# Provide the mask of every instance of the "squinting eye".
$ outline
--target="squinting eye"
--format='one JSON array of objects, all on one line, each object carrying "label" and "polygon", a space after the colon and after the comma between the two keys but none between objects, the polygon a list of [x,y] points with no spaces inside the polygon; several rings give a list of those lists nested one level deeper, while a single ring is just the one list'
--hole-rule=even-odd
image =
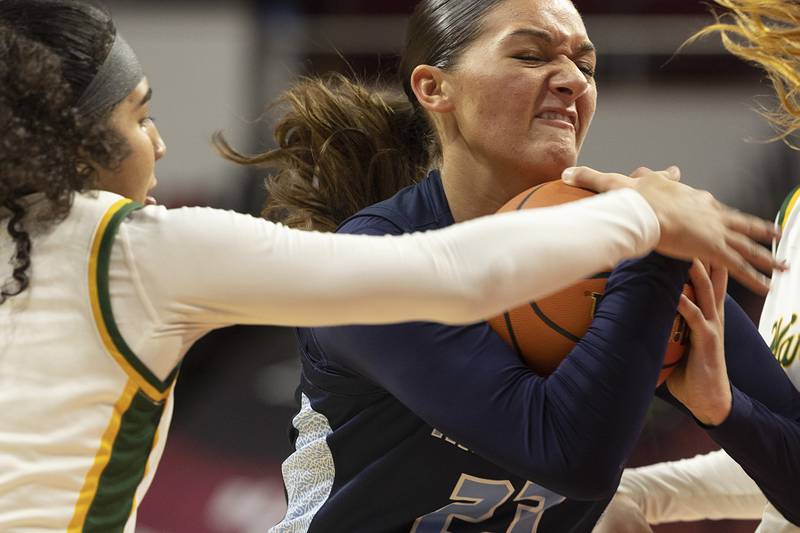
[{"label": "squinting eye", "polygon": [[592,78],[594,77],[596,72],[595,68],[590,65],[579,65],[579,68],[587,77]]},{"label": "squinting eye", "polygon": [[141,126],[145,127],[151,125],[155,123],[155,117],[151,116],[146,116],[140,123]]},{"label": "squinting eye", "polygon": [[546,62],[543,58],[535,56],[527,55],[523,56],[514,56],[514,59],[517,59],[522,61],[535,62]]}]

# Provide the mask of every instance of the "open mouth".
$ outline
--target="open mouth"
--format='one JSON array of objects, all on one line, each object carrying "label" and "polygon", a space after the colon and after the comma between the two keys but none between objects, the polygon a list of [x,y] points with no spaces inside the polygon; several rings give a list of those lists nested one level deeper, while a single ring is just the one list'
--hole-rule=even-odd
[{"label": "open mouth", "polygon": [[544,110],[537,114],[535,118],[541,120],[546,121],[555,126],[572,129],[576,129],[577,115],[573,112],[565,110],[556,110],[550,109],[548,110]]}]

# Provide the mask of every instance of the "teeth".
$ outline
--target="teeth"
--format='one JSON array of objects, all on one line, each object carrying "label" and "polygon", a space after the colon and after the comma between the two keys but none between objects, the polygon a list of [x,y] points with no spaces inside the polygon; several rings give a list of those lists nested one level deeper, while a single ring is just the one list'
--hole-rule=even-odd
[{"label": "teeth", "polygon": [[541,119],[552,120],[558,120],[571,123],[571,121],[569,117],[565,115],[555,112],[545,112],[540,115]]}]

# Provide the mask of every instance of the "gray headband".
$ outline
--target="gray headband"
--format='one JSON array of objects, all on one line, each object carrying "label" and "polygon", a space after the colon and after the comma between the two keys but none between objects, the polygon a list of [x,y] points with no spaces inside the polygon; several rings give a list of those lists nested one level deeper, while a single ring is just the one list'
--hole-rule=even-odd
[{"label": "gray headband", "polygon": [[97,73],[76,104],[79,114],[85,117],[110,109],[129,95],[144,78],[144,73],[134,51],[118,32],[112,47]]}]

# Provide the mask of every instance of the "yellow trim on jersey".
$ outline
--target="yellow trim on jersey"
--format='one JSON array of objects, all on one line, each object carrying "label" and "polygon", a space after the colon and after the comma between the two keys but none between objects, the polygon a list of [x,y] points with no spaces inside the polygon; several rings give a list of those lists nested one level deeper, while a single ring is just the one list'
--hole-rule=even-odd
[{"label": "yellow trim on jersey", "polygon": [[121,199],[112,205],[101,220],[92,243],[89,262],[89,291],[92,309],[96,325],[104,346],[129,377],[153,400],[162,401],[169,395],[169,389],[162,392],[155,387],[137,371],[120,351],[112,339],[102,312],[97,283],[97,274],[101,244],[107,228],[114,215],[126,206],[132,202],[127,199]]},{"label": "yellow trim on jersey", "polygon": [[798,204],[800,201],[800,188],[798,188],[793,195],[789,200],[783,215],[783,219],[781,225],[781,230],[785,229],[793,210]]},{"label": "yellow trim on jersey", "polygon": [[77,502],[73,516],[68,527],[68,533],[73,533],[82,531],[88,512],[97,492],[100,477],[110,459],[113,446],[121,426],[121,420],[123,415],[129,408],[138,390],[138,385],[129,379],[122,394],[114,406],[109,424],[102,437],[100,445],[93,464],[87,474]]}]

